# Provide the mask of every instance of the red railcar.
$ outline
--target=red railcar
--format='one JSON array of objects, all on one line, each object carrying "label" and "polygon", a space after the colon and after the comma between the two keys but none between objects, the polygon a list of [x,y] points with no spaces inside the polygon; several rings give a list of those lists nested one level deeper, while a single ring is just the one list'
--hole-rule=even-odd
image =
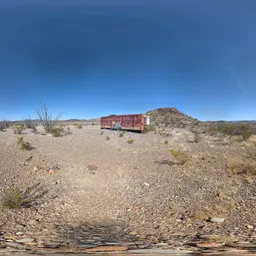
[{"label": "red railcar", "polygon": [[101,129],[107,129],[124,130],[128,130],[139,131],[144,132],[146,125],[149,125],[149,117],[148,117],[144,114],[131,114],[129,115],[112,115],[104,117],[101,117]]}]

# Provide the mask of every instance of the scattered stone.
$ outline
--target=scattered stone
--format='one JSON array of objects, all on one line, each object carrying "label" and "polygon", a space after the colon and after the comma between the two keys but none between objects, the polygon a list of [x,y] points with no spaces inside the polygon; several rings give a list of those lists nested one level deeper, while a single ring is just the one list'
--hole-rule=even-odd
[{"label": "scattered stone", "polygon": [[214,223],[223,223],[225,219],[223,218],[213,217],[209,219],[211,220],[210,221]]},{"label": "scattered stone", "polygon": [[24,238],[22,239],[17,240],[14,242],[19,243],[31,243],[36,240],[32,238]]},{"label": "scattered stone", "polygon": [[87,249],[86,251],[89,252],[106,252],[121,251],[127,251],[128,249],[128,247],[126,246],[98,246],[96,247]]},{"label": "scattered stone", "polygon": [[211,243],[207,244],[201,243],[196,244],[197,247],[202,248],[216,248],[224,246],[222,245],[224,244],[216,243]]},{"label": "scattered stone", "polygon": [[251,225],[247,225],[248,230],[249,229],[253,229],[254,227]]},{"label": "scattered stone", "polygon": [[144,184],[145,186],[149,186],[150,184],[145,182]]},{"label": "scattered stone", "polygon": [[81,248],[85,249],[94,248],[96,247],[96,245],[88,244],[78,244],[77,243],[76,248]]},{"label": "scattered stone", "polygon": [[17,232],[16,234],[17,236],[21,236],[25,234],[22,232]]},{"label": "scattered stone", "polygon": [[89,165],[87,166],[88,170],[93,171],[95,171],[99,168],[97,166],[93,165]]},{"label": "scattered stone", "polygon": [[39,170],[39,168],[35,166],[33,169],[34,173],[35,172]]},{"label": "scattered stone", "polygon": [[49,171],[49,174],[54,174],[55,172],[55,170],[53,169],[49,169],[48,173]]}]

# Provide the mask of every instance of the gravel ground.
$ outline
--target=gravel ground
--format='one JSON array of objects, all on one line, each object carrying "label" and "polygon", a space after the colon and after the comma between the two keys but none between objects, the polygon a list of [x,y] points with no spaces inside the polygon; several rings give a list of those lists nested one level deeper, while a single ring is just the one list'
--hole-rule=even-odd
[{"label": "gravel ground", "polygon": [[[222,139],[200,134],[201,142],[194,143],[194,134],[186,129],[178,128],[144,134],[127,132],[120,137],[121,132],[100,129],[96,126],[84,126],[82,130],[70,125],[72,134],[58,138],[47,135],[35,134],[28,129],[22,135],[25,141],[29,141],[35,149],[28,151],[21,150],[17,144],[17,136],[10,128],[5,132],[0,132],[0,181],[1,201],[4,198],[9,188],[20,188],[32,202],[28,208],[12,209],[0,208],[0,231],[3,237],[16,236],[9,239],[9,243],[23,238],[32,237],[35,245],[52,241],[66,244],[79,243],[105,244],[109,243],[128,244],[139,248],[147,247],[151,244],[159,244],[163,247],[168,246],[190,248],[189,242],[197,243],[199,240],[220,242],[227,244],[237,243],[238,241],[256,243],[256,183],[255,176],[244,173],[237,175],[230,173],[229,162],[234,160],[256,162],[250,152],[256,152],[255,137],[243,142],[227,138]],[[170,149],[183,150],[190,159],[182,166],[170,153]],[[126,142],[133,139],[133,143]]]}]

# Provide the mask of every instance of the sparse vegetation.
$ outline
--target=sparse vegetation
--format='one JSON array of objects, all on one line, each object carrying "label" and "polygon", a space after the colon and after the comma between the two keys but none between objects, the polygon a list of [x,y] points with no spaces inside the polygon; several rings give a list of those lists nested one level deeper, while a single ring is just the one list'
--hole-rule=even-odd
[{"label": "sparse vegetation", "polygon": [[119,135],[119,137],[123,137],[124,136],[124,132],[121,132]]},{"label": "sparse vegetation", "polygon": [[134,142],[134,140],[131,139],[126,142],[129,144],[135,143]]},{"label": "sparse vegetation", "polygon": [[178,161],[178,163],[182,165],[186,163],[189,159],[188,155],[185,152],[178,150],[177,151],[173,149],[171,149],[170,152],[173,157]]},{"label": "sparse vegetation", "polygon": [[82,129],[83,126],[81,125],[83,124],[75,123],[74,126],[78,129]]},{"label": "sparse vegetation", "polygon": [[148,125],[146,126],[145,127],[145,132],[150,132],[155,131],[155,127],[152,125]]},{"label": "sparse vegetation", "polygon": [[106,136],[106,140],[110,140],[110,137],[108,136]]},{"label": "sparse vegetation", "polygon": [[55,118],[53,118],[53,114],[50,112],[48,107],[45,102],[41,101],[39,103],[38,109],[37,107],[36,112],[41,124],[44,128],[46,133],[51,133],[52,129],[54,128],[61,117],[62,115],[62,113],[58,114]]},{"label": "sparse vegetation", "polygon": [[14,134],[22,134],[22,133],[25,129],[25,127],[22,123],[21,125],[17,125],[13,127]]},{"label": "sparse vegetation", "polygon": [[15,209],[26,208],[28,205],[30,201],[26,196],[24,196],[20,189],[16,188],[10,188],[12,189],[8,189],[4,194],[2,201],[2,206],[5,208],[11,209]]},{"label": "sparse vegetation", "polygon": [[231,159],[229,159],[227,166],[228,170],[232,173],[230,174],[239,175],[248,175],[255,176],[256,174],[256,164],[254,160],[252,159],[248,159],[250,160],[245,161],[241,159],[235,158]]},{"label": "sparse vegetation", "polygon": [[104,131],[102,131],[101,134],[102,136],[104,133]]},{"label": "sparse vegetation", "polygon": [[200,138],[199,134],[195,133],[194,136],[194,141],[195,143],[199,143],[201,140],[201,136]]},{"label": "sparse vegetation", "polygon": [[244,126],[241,127],[242,131],[241,137],[242,135],[243,140],[248,140],[253,134],[253,132],[251,128],[249,127],[244,125]]},{"label": "sparse vegetation", "polygon": [[64,134],[64,129],[61,127],[54,127],[52,128],[51,128],[50,132],[53,136],[54,137],[62,137]]},{"label": "sparse vegetation", "polygon": [[24,137],[18,137],[18,142],[17,143],[21,148],[23,150],[32,150],[33,148],[29,142],[25,142],[23,138]]},{"label": "sparse vegetation", "polygon": [[5,118],[1,118],[0,121],[0,131],[2,131],[2,132],[6,129],[7,129],[9,125],[8,124],[8,123]]},{"label": "sparse vegetation", "polygon": [[167,144],[170,142],[166,140],[166,141],[163,143],[167,145]]}]

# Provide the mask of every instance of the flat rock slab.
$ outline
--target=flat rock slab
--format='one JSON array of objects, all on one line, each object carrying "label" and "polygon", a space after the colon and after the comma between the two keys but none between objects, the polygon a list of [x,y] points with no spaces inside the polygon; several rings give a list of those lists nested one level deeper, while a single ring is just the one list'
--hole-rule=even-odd
[{"label": "flat rock slab", "polygon": [[31,238],[25,238],[17,240],[14,242],[19,243],[31,243],[35,241],[35,239]]}]

